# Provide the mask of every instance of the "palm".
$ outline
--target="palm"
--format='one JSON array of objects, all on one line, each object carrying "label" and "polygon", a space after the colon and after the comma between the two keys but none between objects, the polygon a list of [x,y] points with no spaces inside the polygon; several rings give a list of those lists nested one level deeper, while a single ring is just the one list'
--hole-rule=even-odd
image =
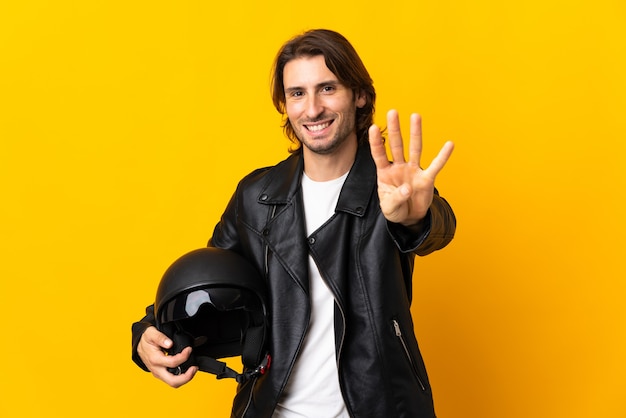
[{"label": "palm", "polygon": [[380,129],[374,125],[370,128],[369,135],[372,155],[377,168],[379,200],[383,214],[389,221],[406,225],[412,225],[424,218],[433,199],[435,178],[447,161],[451,154],[454,146],[450,141],[446,143],[427,169],[420,168],[420,161],[422,149],[421,122],[419,115],[415,114],[411,115],[409,154],[409,160],[405,161],[403,142],[399,126],[398,112],[392,110],[387,114],[388,134],[388,141],[393,162],[388,160]]}]

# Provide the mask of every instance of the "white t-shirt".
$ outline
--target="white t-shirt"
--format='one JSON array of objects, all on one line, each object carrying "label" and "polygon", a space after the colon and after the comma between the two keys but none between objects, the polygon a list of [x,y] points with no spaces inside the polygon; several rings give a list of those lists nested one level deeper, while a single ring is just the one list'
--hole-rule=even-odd
[{"label": "white t-shirt", "polygon": [[[272,418],[349,418],[340,389],[335,350],[334,315],[334,297],[321,277],[313,258],[309,255],[309,287],[312,307],[310,323],[305,339],[284,393],[274,413]],[[348,173],[341,177],[327,182],[315,182],[303,174],[302,183],[303,204],[305,213],[307,235],[311,234],[326,222],[334,213],[340,192]]]}]

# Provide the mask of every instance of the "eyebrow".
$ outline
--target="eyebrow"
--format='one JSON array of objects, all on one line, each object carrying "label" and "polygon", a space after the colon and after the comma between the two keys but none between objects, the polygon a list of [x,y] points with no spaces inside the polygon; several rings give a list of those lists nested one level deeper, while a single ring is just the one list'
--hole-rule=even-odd
[{"label": "eyebrow", "polygon": [[[342,85],[342,83],[335,79],[336,80],[330,80],[321,82],[315,85],[316,90],[321,88],[325,86],[335,86]],[[295,91],[305,90],[305,88],[298,86],[295,86],[291,87],[286,87],[285,90],[286,95]]]}]

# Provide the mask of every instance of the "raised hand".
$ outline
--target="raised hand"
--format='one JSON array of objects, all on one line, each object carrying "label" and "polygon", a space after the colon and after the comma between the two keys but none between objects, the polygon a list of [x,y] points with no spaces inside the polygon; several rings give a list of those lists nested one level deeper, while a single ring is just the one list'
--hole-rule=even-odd
[{"label": "raised hand", "polygon": [[455,145],[451,142],[446,142],[437,155],[426,169],[422,169],[420,165],[422,146],[421,117],[417,114],[412,114],[410,118],[410,138],[408,163],[405,159],[403,143],[400,127],[398,112],[394,110],[390,110],[387,115],[388,143],[393,162],[389,161],[387,155],[381,131],[378,126],[372,125],[369,130],[369,140],[372,154],[377,170],[379,199],[383,214],[387,220],[407,226],[417,225],[426,215],[433,199],[435,178],[447,162]]}]

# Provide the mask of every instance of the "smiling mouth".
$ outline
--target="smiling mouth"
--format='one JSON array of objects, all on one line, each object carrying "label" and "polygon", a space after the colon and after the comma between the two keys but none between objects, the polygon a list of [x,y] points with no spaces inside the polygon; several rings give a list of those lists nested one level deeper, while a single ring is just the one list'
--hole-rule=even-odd
[{"label": "smiling mouth", "polygon": [[321,123],[304,125],[304,126],[308,131],[313,132],[317,132],[321,131],[325,129],[332,124],[332,121],[329,121]]}]

